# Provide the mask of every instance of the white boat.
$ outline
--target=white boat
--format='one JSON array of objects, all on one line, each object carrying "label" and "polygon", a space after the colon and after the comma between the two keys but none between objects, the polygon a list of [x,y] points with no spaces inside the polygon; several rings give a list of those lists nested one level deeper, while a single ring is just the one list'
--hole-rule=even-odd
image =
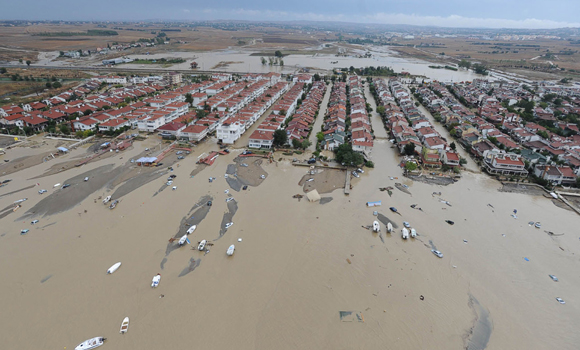
[{"label": "white boat", "polygon": [[409,232],[407,228],[403,228],[401,231],[402,233],[402,237],[403,239],[407,239],[409,236]]},{"label": "white boat", "polygon": [[197,226],[195,225],[191,226],[187,231],[187,233],[188,235],[193,233],[195,230]]},{"label": "white boat", "polygon": [[125,317],[123,321],[122,322],[120,329],[120,333],[123,334],[127,332],[128,331],[129,323],[129,317]]},{"label": "white boat", "polygon": [[111,274],[115,272],[121,265],[121,262],[119,262],[113,265],[107,270],[107,274]]},{"label": "white boat", "polygon": [[391,223],[389,222],[387,225],[387,231],[388,233],[392,233],[393,231],[393,227]]},{"label": "white boat", "polygon": [[108,203],[111,199],[111,196],[107,196],[107,198],[106,196],[104,200],[103,198],[103,204],[104,204]]},{"label": "white boat", "polygon": [[153,277],[151,287],[155,288],[158,287],[161,277],[161,276],[162,275],[158,274]]},{"label": "white boat", "polygon": [[76,347],[75,346],[75,350],[82,350],[93,349],[103,345],[106,338],[102,337],[94,337],[96,338],[89,339],[83,342]]},{"label": "white boat", "polygon": [[375,232],[379,232],[380,230],[380,225],[378,221],[374,221],[373,224],[373,231]]},{"label": "white boat", "polygon": [[410,233],[411,237],[414,238],[417,236],[417,233],[415,229],[413,228],[411,228]]},{"label": "white boat", "polygon": [[230,222],[225,225],[225,229],[226,229],[230,228],[233,224],[233,222]]},{"label": "white boat", "polygon": [[202,240],[199,244],[198,246],[198,250],[201,251],[203,251],[207,242],[206,240]]},{"label": "white boat", "polygon": [[58,183],[54,185],[53,188],[59,187],[61,184],[62,183]]},{"label": "white boat", "polygon": [[178,242],[179,246],[180,246],[186,243],[187,239],[187,234],[186,234],[182,236]]},{"label": "white boat", "polygon": [[236,246],[232,244],[228,249],[226,253],[228,256],[232,256],[234,253],[235,247]]}]

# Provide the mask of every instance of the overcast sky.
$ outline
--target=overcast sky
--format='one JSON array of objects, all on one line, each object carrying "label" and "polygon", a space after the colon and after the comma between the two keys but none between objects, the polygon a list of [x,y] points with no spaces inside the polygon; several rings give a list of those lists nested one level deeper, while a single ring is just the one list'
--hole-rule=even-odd
[{"label": "overcast sky", "polygon": [[51,0],[27,0],[15,1],[1,0],[0,19],[65,20],[145,20],[149,19],[178,20],[212,20],[216,19],[249,20],[305,20],[424,25],[450,27],[528,28],[580,27],[580,0],[291,0],[287,1],[273,0],[254,0],[250,1],[224,0],[201,1],[197,0],[95,0],[91,1]]}]

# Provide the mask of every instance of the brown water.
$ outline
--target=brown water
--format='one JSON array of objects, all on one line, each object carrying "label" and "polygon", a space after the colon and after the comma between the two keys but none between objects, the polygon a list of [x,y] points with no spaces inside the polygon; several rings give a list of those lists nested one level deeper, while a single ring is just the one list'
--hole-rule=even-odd
[{"label": "brown water", "polygon": [[[458,183],[444,187],[415,183],[403,178],[389,141],[377,138],[373,152],[375,167],[353,180],[353,189],[347,198],[340,189],[324,196],[334,198],[324,205],[293,199],[305,170],[290,164],[291,159],[261,165],[269,176],[258,186],[234,193],[236,207],[233,227],[223,231],[224,213],[232,213],[224,190],[229,187],[223,175],[239,151],[220,158],[191,179],[197,156],[216,148],[210,144],[200,146],[175,169],[177,190],[157,192],[166,178],[150,181],[127,195],[114,211],[93,200],[105,189],[94,193],[68,211],[44,217],[33,227],[30,220],[15,222],[16,214],[0,219],[1,308],[5,316],[0,321],[0,335],[5,349],[71,349],[86,338],[107,336],[106,349],[188,349],[201,345],[209,349],[458,349],[467,347],[472,329],[478,325],[469,299],[472,294],[493,326],[486,349],[576,349],[580,338],[575,328],[580,317],[578,215],[558,208],[545,198],[498,192],[498,183],[481,174],[466,174]],[[179,235],[191,210],[203,196],[213,196],[213,205],[190,237],[191,243],[218,238],[208,254],[184,247],[168,252],[168,240]],[[395,222],[409,221],[421,236],[404,242],[399,233],[375,235],[363,228],[376,219],[366,201],[382,200],[379,211]],[[40,179],[52,194],[52,184],[113,162],[118,166],[134,155],[126,152],[122,161],[116,157]],[[48,162],[19,172],[10,186],[0,189],[0,195],[39,180],[27,180],[53,166]],[[42,199],[37,187],[0,198],[0,209],[23,197],[28,197],[20,211],[26,211]],[[397,181],[408,185],[413,197],[395,189],[392,197],[377,188],[394,185]],[[363,322],[340,322],[341,310],[361,315]],[[119,327],[125,315],[132,320],[127,334],[119,335]],[[159,272],[163,275],[158,289],[150,288],[151,278]],[[106,270],[120,260],[123,265],[111,276]],[[430,251],[433,244],[445,255],[439,260]],[[527,225],[529,220],[543,222],[541,231]],[[435,191],[453,205],[448,207],[431,194]],[[224,254],[231,243],[237,246],[233,257]],[[147,146],[144,142],[128,152],[138,154]],[[543,230],[567,233],[559,237],[549,237]],[[388,212],[390,205],[398,208],[401,216]],[[547,274],[556,274],[561,282],[553,282]],[[562,297],[567,305],[560,305],[554,297]],[[19,235],[22,228],[31,228],[27,235]],[[518,220],[509,216],[517,207]],[[447,219],[456,221],[452,227],[443,221]],[[417,203],[424,211],[409,208]],[[218,178],[211,184],[206,179],[211,176]]]}]

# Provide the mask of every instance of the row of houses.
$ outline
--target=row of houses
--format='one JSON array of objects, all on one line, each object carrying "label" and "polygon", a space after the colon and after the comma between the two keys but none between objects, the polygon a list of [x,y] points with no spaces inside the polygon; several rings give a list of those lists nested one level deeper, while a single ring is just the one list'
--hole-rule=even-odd
[{"label": "row of houses", "polygon": [[367,160],[371,158],[373,144],[373,140],[371,123],[367,109],[366,99],[364,93],[364,88],[362,78],[358,76],[350,76],[348,79],[349,92],[350,118],[351,123],[350,128],[350,139],[353,151],[362,153]]},{"label": "row of houses", "polygon": [[248,148],[263,148],[268,149],[272,148],[274,139],[274,132],[283,127],[284,124],[293,114],[303,93],[304,85],[303,83],[296,83],[272,106],[270,114],[260,124],[249,137]]},{"label": "row of houses", "polygon": [[[392,95],[384,93],[384,99],[380,99],[379,103],[383,103],[383,100],[389,102],[385,106],[386,122],[399,149],[400,153],[404,153],[407,146],[410,144],[414,145],[415,152],[419,153],[421,163],[426,167],[430,167],[437,168],[443,165],[454,167],[460,165],[460,158],[452,149],[448,144],[446,139],[439,134],[427,118],[417,109],[411,97],[410,91],[397,79],[389,79],[389,86]],[[375,88],[379,96],[385,88],[384,84],[379,79],[375,79]],[[399,106],[392,102],[392,96],[395,96],[395,100]]]},{"label": "row of houses", "polygon": [[312,130],[312,126],[317,116],[320,105],[327,88],[325,81],[318,81],[313,83],[305,98],[288,124],[286,130],[288,137],[288,141],[290,142],[295,139],[299,141],[303,141],[307,139]]},{"label": "row of houses", "polygon": [[333,151],[346,142],[346,129],[347,107],[347,98],[346,83],[344,82],[336,81],[331,89],[329,101],[323,123],[322,130],[324,137],[321,148],[325,150]]}]

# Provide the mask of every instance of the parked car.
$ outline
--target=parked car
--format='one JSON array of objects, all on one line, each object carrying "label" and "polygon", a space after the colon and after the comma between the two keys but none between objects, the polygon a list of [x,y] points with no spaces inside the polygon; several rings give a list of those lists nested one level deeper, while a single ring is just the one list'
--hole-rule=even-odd
[{"label": "parked car", "polygon": [[208,201],[207,204],[208,206],[212,206],[212,201]]},{"label": "parked car", "polygon": [[242,189],[245,190],[247,190],[248,186],[246,185],[244,185]]},{"label": "parked car", "polygon": [[358,178],[361,176],[355,171],[353,171],[352,174],[354,177]]},{"label": "parked car", "polygon": [[62,187],[62,189],[66,188],[71,186],[71,184],[64,184]]},{"label": "parked car", "polygon": [[85,177],[84,180],[85,182],[89,181],[89,177]]},{"label": "parked car", "polygon": [[308,164],[312,164],[316,163],[316,159],[314,158],[312,158],[307,161]]},{"label": "parked car", "polygon": [[38,191],[39,194],[43,194],[47,192],[47,190],[46,189],[42,189]]},{"label": "parked car", "polygon": [[356,170],[360,173],[364,173],[364,170],[360,168],[359,168]]},{"label": "parked car", "polygon": [[440,258],[443,258],[443,254],[440,251],[436,250],[431,250],[433,254]]},{"label": "parked car", "polygon": [[181,156],[181,155],[176,158],[179,160],[185,159],[184,158],[184,156]]},{"label": "parked car", "polygon": [[30,223],[33,224],[35,224],[39,222],[39,220],[34,220]]},{"label": "parked car", "polygon": [[170,180],[168,181],[167,181],[166,185],[168,186],[172,185],[172,182],[174,181]]},{"label": "parked car", "polygon": [[172,179],[173,179],[177,177],[178,176],[173,174],[168,177]]}]

